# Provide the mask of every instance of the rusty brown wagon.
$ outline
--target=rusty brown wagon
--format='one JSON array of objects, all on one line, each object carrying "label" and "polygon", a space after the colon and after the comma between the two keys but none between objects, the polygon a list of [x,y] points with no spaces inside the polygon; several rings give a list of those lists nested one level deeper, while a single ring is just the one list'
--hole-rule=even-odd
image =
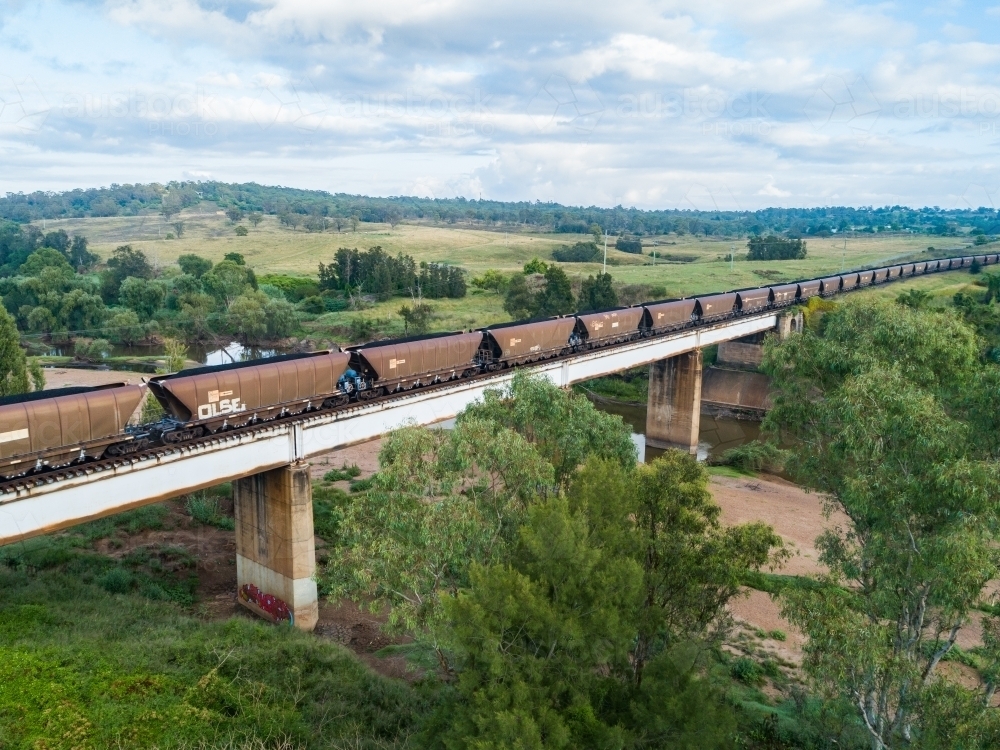
[{"label": "rusty brown wagon", "polygon": [[875,269],[871,271],[872,277],[871,283],[876,284],[884,282],[889,278],[889,268],[885,267],[883,268]]},{"label": "rusty brown wagon", "polygon": [[888,280],[893,280],[897,279],[901,277],[903,273],[903,266],[894,266],[888,268]]},{"label": "rusty brown wagon", "polygon": [[480,332],[467,333],[457,332],[371,343],[350,349],[351,367],[366,378],[375,382],[373,392],[407,390],[417,386],[472,375],[477,369],[477,355],[483,338]]},{"label": "rusty brown wagon", "polygon": [[225,428],[239,427],[256,421],[347,403],[349,396],[337,383],[348,368],[350,355],[342,352],[321,351],[312,353],[287,355],[261,360],[189,369],[169,375],[154,377],[149,382],[149,387],[167,413],[188,427],[164,434],[165,442],[176,442]]},{"label": "rusty brown wagon", "polygon": [[565,317],[524,323],[522,322],[492,326],[482,330],[485,337],[483,343],[493,366],[498,364],[507,366],[537,361],[557,356],[570,350],[569,340],[577,321],[574,316]]},{"label": "rusty brown wagon", "polygon": [[146,392],[145,386],[118,383],[95,387],[74,387],[33,392],[0,399],[0,477],[13,477],[41,467],[57,467],[83,460],[101,458],[106,455],[122,455],[142,448],[145,444],[134,442],[130,436],[123,434],[127,423],[142,401]]},{"label": "rusty brown wagon", "polygon": [[[873,270],[869,270],[865,271],[862,271],[857,274],[858,278],[858,286],[866,286],[872,284],[874,279],[875,271]],[[846,289],[846,283],[845,286]]]},{"label": "rusty brown wagon", "polygon": [[704,296],[695,298],[695,313],[702,322],[722,319],[731,316],[737,308],[737,294],[733,292]]},{"label": "rusty brown wagon", "polygon": [[915,272],[915,264],[911,263],[909,264],[905,264],[901,267],[900,276],[912,276]]},{"label": "rusty brown wagon", "polygon": [[588,346],[603,346],[640,337],[640,325],[644,316],[644,310],[640,307],[633,307],[576,315],[575,331]]},{"label": "rusty brown wagon", "polygon": [[662,301],[641,305],[645,312],[643,318],[642,327],[654,333],[661,333],[679,328],[691,323],[696,308],[696,299],[686,299]]},{"label": "rusty brown wagon", "polygon": [[766,309],[770,305],[771,299],[771,290],[768,286],[761,288],[757,288],[741,290],[736,293],[736,303],[737,309],[744,313],[748,313]]},{"label": "rusty brown wagon", "polygon": [[837,293],[841,290],[842,284],[845,289],[852,287],[856,284],[856,274],[849,287],[848,284],[848,276],[834,276],[821,279],[821,294],[824,296],[829,296]]},{"label": "rusty brown wagon", "polygon": [[[798,299],[800,290],[800,284],[795,283],[774,286],[770,287],[771,297],[773,304],[777,306],[786,306],[792,304]],[[817,291],[819,283],[816,282]]]},{"label": "rusty brown wagon", "polygon": [[926,273],[928,264],[925,262],[921,262],[913,264],[913,275],[921,274]]},{"label": "rusty brown wagon", "polygon": [[821,289],[823,281],[822,279],[815,279],[799,283],[799,300],[804,300],[817,295],[821,294]]}]

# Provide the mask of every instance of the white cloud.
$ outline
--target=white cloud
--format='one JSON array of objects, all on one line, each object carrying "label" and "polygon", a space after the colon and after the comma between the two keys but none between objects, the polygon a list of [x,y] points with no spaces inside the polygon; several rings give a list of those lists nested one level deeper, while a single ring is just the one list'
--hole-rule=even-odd
[{"label": "white cloud", "polygon": [[105,0],[102,15],[65,0],[9,5],[0,30],[1,74],[14,81],[33,80],[49,111],[30,132],[0,125],[0,191],[207,176],[379,194],[464,195],[586,203],[755,208],[769,204],[819,205],[825,202],[942,204],[994,170],[1000,126],[1000,46],[969,31],[984,28],[980,11],[960,5],[937,8],[938,15],[910,14],[900,5],[803,0],[748,3],[744,0],[621,0],[613,4],[512,0],[501,5],[461,0],[378,0],[371,2],[277,0]]}]

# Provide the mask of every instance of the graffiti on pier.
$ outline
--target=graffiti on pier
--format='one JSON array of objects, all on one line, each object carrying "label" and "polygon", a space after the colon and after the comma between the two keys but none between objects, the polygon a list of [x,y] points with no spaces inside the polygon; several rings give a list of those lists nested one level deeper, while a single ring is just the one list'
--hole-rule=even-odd
[{"label": "graffiti on pier", "polygon": [[289,624],[294,624],[294,617],[288,605],[281,599],[273,595],[262,592],[255,585],[247,583],[240,588],[239,595],[242,602],[252,605],[263,614],[270,617],[277,623],[287,622]]}]

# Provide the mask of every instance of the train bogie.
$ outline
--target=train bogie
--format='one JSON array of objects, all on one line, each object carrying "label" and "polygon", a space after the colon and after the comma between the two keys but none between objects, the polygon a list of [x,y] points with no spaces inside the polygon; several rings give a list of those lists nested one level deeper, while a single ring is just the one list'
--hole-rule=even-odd
[{"label": "train bogie", "polygon": [[152,378],[148,386],[168,414],[176,421],[197,428],[191,437],[197,436],[202,428],[212,433],[223,428],[237,427],[259,420],[265,420],[337,403],[346,403],[351,387],[341,379],[348,369],[350,357],[347,353],[322,351],[312,353],[281,356],[263,360],[189,369],[169,375]]},{"label": "train bogie", "polygon": [[90,388],[80,387],[38,391],[0,399],[0,477],[18,476],[36,468],[61,466],[81,460],[100,458],[114,446],[121,444],[118,454],[129,452],[131,439],[122,435],[127,423],[142,401],[146,392],[145,386],[120,383]]}]

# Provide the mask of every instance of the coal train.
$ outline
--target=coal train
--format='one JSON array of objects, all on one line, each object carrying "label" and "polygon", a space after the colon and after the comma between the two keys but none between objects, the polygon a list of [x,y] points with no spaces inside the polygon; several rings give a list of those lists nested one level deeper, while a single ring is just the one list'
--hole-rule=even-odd
[{"label": "coal train", "polygon": [[[47,390],[0,399],[0,479],[9,479],[81,462],[125,456],[159,446],[177,444],[223,431],[317,410],[329,410],[378,397],[558,357],[796,304],[815,296],[828,296],[916,275],[997,263],[1000,256],[994,254],[951,258],[843,273],[805,281],[641,304],[622,308],[491,326],[480,330],[429,335],[350,346],[344,351],[322,351],[216,366],[201,367],[152,378],[144,385],[115,384],[97,387]],[[130,420],[149,388],[167,415],[155,424],[129,425]]]}]

